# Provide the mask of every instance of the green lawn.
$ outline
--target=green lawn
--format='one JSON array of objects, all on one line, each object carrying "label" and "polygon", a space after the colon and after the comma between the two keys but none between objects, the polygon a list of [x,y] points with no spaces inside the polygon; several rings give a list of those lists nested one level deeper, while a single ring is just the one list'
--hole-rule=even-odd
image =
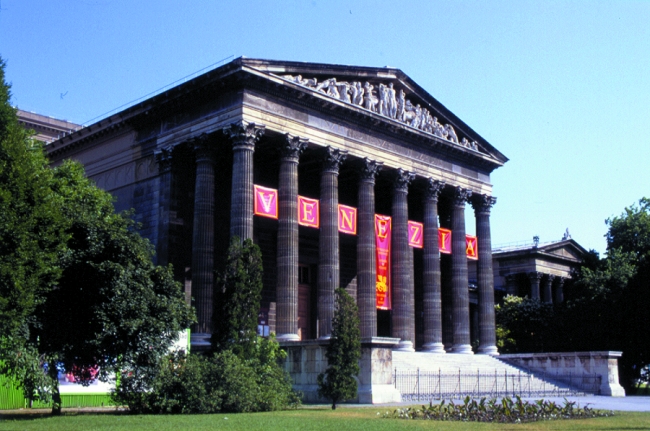
[{"label": "green lawn", "polygon": [[168,430],[173,431],[196,430],[298,430],[302,431],[315,430],[331,430],[335,431],[358,430],[370,430],[374,431],[406,429],[449,430],[623,430],[650,430],[650,413],[620,412],[613,417],[577,420],[555,421],[521,424],[490,424],[423,421],[411,421],[379,418],[377,413],[386,411],[386,408],[364,408],[342,407],[335,411],[325,408],[304,408],[293,411],[247,414],[192,415],[163,416],[137,415],[106,413],[68,413],[61,417],[53,417],[30,414],[12,415],[0,414],[0,430],[50,430],[54,431],[95,430]]}]

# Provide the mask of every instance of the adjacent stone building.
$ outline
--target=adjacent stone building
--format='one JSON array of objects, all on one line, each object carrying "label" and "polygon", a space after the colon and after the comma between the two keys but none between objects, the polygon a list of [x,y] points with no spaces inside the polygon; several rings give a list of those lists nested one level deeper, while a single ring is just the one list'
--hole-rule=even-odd
[{"label": "adjacent stone building", "polygon": [[[192,342],[196,349],[209,343],[215,301],[214,272],[225,255],[230,237],[251,238],[261,247],[264,261],[264,287],[260,323],[261,332],[275,332],[286,347],[326,342],[331,332],[335,287],[342,286],[356,298],[360,311],[362,337],[370,358],[389,355],[390,350],[472,354],[472,337],[479,340],[476,353],[497,354],[494,321],[494,291],[489,212],[495,201],[489,174],[508,159],[399,69],[347,66],[240,58],[55,141],[47,146],[53,164],[70,157],[84,163],[88,175],[116,197],[117,209],[135,208],[144,235],[154,242],[158,264],[172,263],[197,311],[198,323],[193,329]],[[468,259],[476,259],[476,333],[471,335]],[[474,211],[477,237],[466,237],[465,211]],[[371,358],[364,372],[371,373]]]}]

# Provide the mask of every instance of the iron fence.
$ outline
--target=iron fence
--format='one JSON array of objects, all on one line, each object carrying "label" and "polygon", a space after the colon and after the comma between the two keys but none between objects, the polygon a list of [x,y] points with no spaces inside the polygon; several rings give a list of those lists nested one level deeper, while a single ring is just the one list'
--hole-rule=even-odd
[{"label": "iron fence", "polygon": [[397,390],[401,393],[403,401],[429,401],[435,399],[461,398],[466,396],[479,397],[502,397],[506,396],[539,397],[593,394],[599,394],[599,390],[602,376],[594,374],[562,374],[538,373],[534,375],[520,371],[515,373],[504,371],[485,372],[478,370],[474,372],[442,373],[442,371],[400,370],[396,368],[394,372],[394,384]]}]

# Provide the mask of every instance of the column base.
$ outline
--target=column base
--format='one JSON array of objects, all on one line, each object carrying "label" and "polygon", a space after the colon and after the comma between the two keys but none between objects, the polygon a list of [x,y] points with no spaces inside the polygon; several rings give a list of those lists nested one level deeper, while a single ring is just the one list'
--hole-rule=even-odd
[{"label": "column base", "polygon": [[499,354],[498,350],[496,346],[486,346],[482,347],[480,346],[477,353],[480,354],[484,354],[492,356],[498,356]]},{"label": "column base", "polygon": [[442,343],[426,343],[425,345],[424,343],[422,350],[429,353],[440,354],[445,354],[446,352]]},{"label": "column base", "polygon": [[276,340],[279,341],[300,341],[300,337],[296,334],[278,334],[280,335],[276,335]]},{"label": "column base", "polygon": [[411,341],[400,341],[397,345],[393,350],[408,352],[414,352],[415,350]]},{"label": "column base", "polygon": [[459,345],[454,345],[452,349],[452,353],[457,354],[474,354],[474,353],[470,344],[457,344]]}]

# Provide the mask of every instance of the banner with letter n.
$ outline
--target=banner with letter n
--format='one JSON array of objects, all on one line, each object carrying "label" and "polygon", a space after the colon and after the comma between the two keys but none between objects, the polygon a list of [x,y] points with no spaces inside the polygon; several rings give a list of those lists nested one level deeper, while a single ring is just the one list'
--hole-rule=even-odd
[{"label": "banner with letter n", "polygon": [[477,260],[478,260],[477,236],[466,235],[466,252],[468,259]]},{"label": "banner with letter n", "polygon": [[408,221],[408,242],[409,246],[416,248],[423,248],[423,231],[424,227],[423,223],[412,221]]},{"label": "banner with letter n", "polygon": [[391,310],[391,276],[390,272],[391,266],[391,216],[375,215],[375,229],[376,251],[376,305],[378,309],[387,310]]},{"label": "banner with letter n", "polygon": [[319,228],[319,202],[317,199],[313,199],[301,196],[298,196],[298,224],[305,226],[316,228]]},{"label": "banner with letter n", "polygon": [[452,254],[452,247],[451,243],[452,237],[452,233],[450,229],[438,228],[438,239],[439,249],[440,253],[448,254]]},{"label": "banner with letter n", "polygon": [[254,185],[254,214],[259,216],[272,218],[274,219],[278,219],[278,191],[275,189],[263,187],[258,185]]},{"label": "banner with letter n", "polygon": [[357,209],[349,206],[338,204],[338,231],[344,233],[355,235],[357,234]]}]

